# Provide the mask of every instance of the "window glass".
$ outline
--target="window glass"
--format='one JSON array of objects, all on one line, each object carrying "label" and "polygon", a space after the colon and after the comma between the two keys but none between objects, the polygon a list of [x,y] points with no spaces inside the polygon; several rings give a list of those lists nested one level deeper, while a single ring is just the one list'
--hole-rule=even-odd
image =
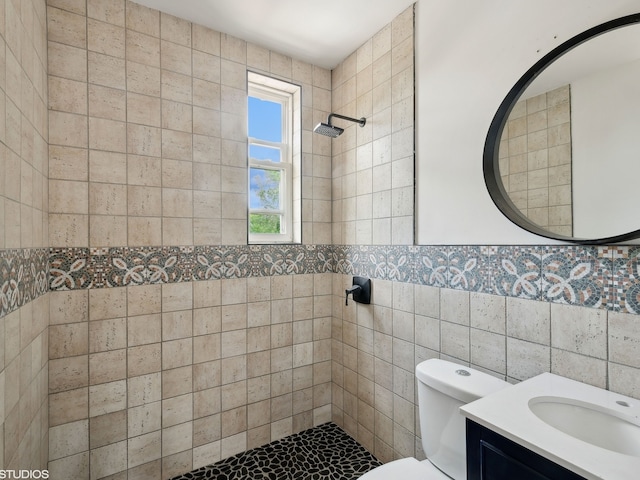
[{"label": "window glass", "polygon": [[279,234],[281,229],[281,215],[275,214],[262,214],[250,213],[250,228],[252,233],[257,234]]},{"label": "window glass", "polygon": [[248,135],[253,138],[275,142],[282,142],[282,105],[283,104],[250,96],[248,103],[249,122],[248,123]]},{"label": "window glass", "polygon": [[281,180],[282,176],[280,170],[263,169],[252,167],[250,170],[250,208],[255,209],[276,210],[280,209],[280,202]]},{"label": "window glass", "polygon": [[281,162],[281,148],[262,145],[250,144],[249,147],[249,155],[251,159],[258,160],[268,160],[274,162]]},{"label": "window glass", "polygon": [[300,202],[300,141],[293,142],[295,130],[299,136],[301,87],[251,72],[248,76],[247,124],[248,138],[247,142],[248,154],[248,239],[250,243],[288,243],[301,240],[300,207],[294,209],[294,196]]}]

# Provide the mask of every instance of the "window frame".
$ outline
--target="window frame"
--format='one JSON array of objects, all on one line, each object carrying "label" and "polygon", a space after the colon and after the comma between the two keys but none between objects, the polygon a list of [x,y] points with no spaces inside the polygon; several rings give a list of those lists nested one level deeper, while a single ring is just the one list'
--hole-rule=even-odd
[{"label": "window frame", "polygon": [[[296,237],[300,238],[294,226],[294,132],[296,91],[300,92],[300,87],[289,83],[252,72],[248,72],[247,102],[252,97],[271,102],[278,103],[282,106],[282,142],[275,142],[249,137],[247,130],[247,179],[248,183],[247,204],[247,232],[248,244],[296,243]],[[279,188],[280,200],[279,204],[280,208],[276,210],[251,208],[251,172],[253,168],[280,172],[280,184]],[[251,218],[251,214],[280,214],[280,233],[251,233]],[[262,146],[270,148],[277,148],[280,152],[280,162],[251,158],[251,146]],[[247,105],[247,120],[249,117],[249,110]],[[298,101],[301,96],[298,92]]]}]

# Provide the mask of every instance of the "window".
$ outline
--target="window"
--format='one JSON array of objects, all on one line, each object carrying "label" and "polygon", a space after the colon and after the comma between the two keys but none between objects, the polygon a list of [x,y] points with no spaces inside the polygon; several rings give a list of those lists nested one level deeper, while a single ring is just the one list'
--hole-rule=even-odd
[{"label": "window", "polygon": [[248,78],[248,221],[249,243],[287,243],[300,242],[300,208],[295,208],[294,203],[300,203],[300,87],[295,85],[250,72]]}]

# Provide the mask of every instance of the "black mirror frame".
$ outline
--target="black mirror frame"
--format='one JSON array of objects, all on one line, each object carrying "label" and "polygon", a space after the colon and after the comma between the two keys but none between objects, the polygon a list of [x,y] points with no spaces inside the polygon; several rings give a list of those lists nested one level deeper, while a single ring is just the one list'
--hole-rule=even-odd
[{"label": "black mirror frame", "polygon": [[510,199],[500,178],[499,165],[499,149],[500,141],[508,116],[522,94],[534,79],[538,77],[543,70],[560,57],[577,46],[591,39],[609,31],[626,26],[640,23],[640,12],[603,23],[587,30],[563,43],[544,56],[529,69],[514,85],[500,105],[492,121],[486,138],[483,155],[483,172],[486,185],[492,200],[499,210],[513,223],[534,234],[551,239],[582,244],[606,244],[619,243],[640,237],[640,229],[623,234],[609,237],[594,239],[583,239],[555,234],[544,229],[532,222],[521,213]]}]

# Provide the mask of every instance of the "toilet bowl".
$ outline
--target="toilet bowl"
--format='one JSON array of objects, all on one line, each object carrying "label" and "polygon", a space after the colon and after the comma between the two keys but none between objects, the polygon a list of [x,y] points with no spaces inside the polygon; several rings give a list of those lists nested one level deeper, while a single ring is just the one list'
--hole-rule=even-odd
[{"label": "toilet bowl", "polygon": [[482,372],[447,361],[438,359],[429,359],[417,365],[416,372],[418,391],[419,416],[422,446],[427,459],[422,461],[411,457],[389,462],[361,476],[360,480],[387,480],[391,479],[408,480],[466,480],[466,456],[465,419],[459,412],[459,407],[510,385],[506,382]]},{"label": "toilet bowl", "polygon": [[409,457],[403,459],[392,461],[374,469],[359,478],[362,480],[451,480],[451,478],[438,469],[429,460],[420,461],[413,457]]}]

